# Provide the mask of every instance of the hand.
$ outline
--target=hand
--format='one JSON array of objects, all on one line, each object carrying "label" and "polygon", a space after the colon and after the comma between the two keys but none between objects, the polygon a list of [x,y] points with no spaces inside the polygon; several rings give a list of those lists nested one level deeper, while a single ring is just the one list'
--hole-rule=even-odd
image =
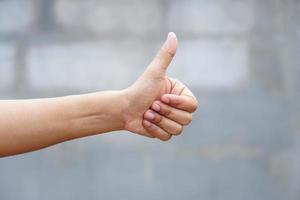
[{"label": "hand", "polygon": [[188,124],[192,119],[192,112],[196,110],[197,102],[193,94],[180,82],[166,76],[166,70],[176,52],[177,44],[177,40],[174,33],[170,33],[167,40],[153,61],[144,72],[132,86],[124,90],[118,91],[104,91],[86,94],[44,99],[14,100],[8,100],[0,101],[0,157],[32,151],[72,139],[119,130],[125,129],[141,135],[158,138],[164,141],[170,139],[172,135],[178,135],[182,130],[183,125]]},{"label": "hand", "polygon": [[177,46],[177,39],[174,33],[169,33],[167,40],[162,47],[152,62],[145,71],[133,85],[125,90],[125,94],[126,108],[124,109],[125,129],[138,134],[150,137],[155,137],[165,141],[170,139],[172,135],[178,135],[182,132],[183,126],[189,124],[192,120],[192,113],[197,109],[197,100],[190,90],[183,84],[179,81],[166,76],[166,71],[176,52]]}]

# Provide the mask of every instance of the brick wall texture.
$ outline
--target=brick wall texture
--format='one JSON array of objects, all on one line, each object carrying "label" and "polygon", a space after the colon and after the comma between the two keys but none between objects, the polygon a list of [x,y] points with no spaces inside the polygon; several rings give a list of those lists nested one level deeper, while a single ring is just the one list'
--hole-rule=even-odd
[{"label": "brick wall texture", "polygon": [[200,104],[199,110],[194,117],[194,121],[181,136],[167,143],[147,139],[124,132],[91,137],[62,144],[37,152],[0,160],[0,199],[7,200],[21,199],[25,200],[50,199],[141,199],[240,200],[293,200],[300,199],[300,119],[300,1],[294,0],[150,0],[0,0],[0,99],[49,97],[103,90],[124,88],[130,85],[143,71],[161,45],[169,31],[175,31],[179,40],[179,50],[169,70],[170,75],[183,81],[195,92]]}]

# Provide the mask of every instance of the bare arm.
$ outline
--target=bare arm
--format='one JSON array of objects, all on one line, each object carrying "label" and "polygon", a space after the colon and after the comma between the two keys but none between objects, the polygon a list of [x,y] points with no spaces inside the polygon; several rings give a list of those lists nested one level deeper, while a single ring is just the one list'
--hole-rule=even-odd
[{"label": "bare arm", "polygon": [[0,101],[0,156],[4,156],[16,154],[35,150],[65,141],[95,134],[124,129],[124,122],[122,116],[123,103],[122,100],[123,91],[108,91],[83,95],[78,95],[55,98],[30,100],[16,100]]},{"label": "bare arm", "polygon": [[197,109],[197,101],[193,94],[184,84],[177,80],[170,78],[166,75],[166,71],[176,52],[177,44],[177,39],[174,33],[170,33],[167,40],[162,47],[154,59],[144,72],[132,86],[123,90],[117,91],[107,91],[88,94],[45,99],[27,100],[16,100],[0,101],[0,157],[33,151],[39,149],[68,140],[100,133],[109,132],[117,130],[127,130],[131,132],[165,141],[170,139],[173,135],[178,135],[183,131],[183,126],[189,124],[192,120],[192,113]]}]

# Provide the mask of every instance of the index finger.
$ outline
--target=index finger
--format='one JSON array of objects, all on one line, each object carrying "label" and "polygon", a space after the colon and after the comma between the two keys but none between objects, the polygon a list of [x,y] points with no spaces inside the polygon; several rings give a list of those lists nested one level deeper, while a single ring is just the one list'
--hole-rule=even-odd
[{"label": "index finger", "polygon": [[162,102],[163,102],[173,107],[189,112],[193,112],[197,109],[198,105],[198,103],[196,99],[192,93],[191,92],[191,96],[188,92],[186,95],[180,95],[168,94],[164,94],[161,98]]}]

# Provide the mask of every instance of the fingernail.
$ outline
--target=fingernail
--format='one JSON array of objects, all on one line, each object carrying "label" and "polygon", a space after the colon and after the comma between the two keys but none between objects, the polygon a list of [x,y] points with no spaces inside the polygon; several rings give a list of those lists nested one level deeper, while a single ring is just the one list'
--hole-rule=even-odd
[{"label": "fingernail", "polygon": [[168,36],[165,43],[164,44],[162,48],[166,51],[173,55],[175,55],[178,41],[177,42],[177,38],[174,32],[170,32],[168,35]]},{"label": "fingernail", "polygon": [[168,104],[169,102],[170,104],[170,98],[166,96],[162,96],[162,101],[163,101]]},{"label": "fingernail", "polygon": [[160,106],[156,103],[155,102],[152,106],[152,109],[158,112],[159,110],[160,112]]},{"label": "fingernail", "polygon": [[168,35],[168,39],[174,37],[172,38],[176,38],[176,36],[174,32],[169,32]]},{"label": "fingernail", "polygon": [[151,125],[151,123],[149,121],[145,120],[144,121],[144,125],[148,127],[152,126]]},{"label": "fingernail", "polygon": [[154,115],[152,112],[146,112],[145,117],[146,119],[153,120],[155,116]]}]

